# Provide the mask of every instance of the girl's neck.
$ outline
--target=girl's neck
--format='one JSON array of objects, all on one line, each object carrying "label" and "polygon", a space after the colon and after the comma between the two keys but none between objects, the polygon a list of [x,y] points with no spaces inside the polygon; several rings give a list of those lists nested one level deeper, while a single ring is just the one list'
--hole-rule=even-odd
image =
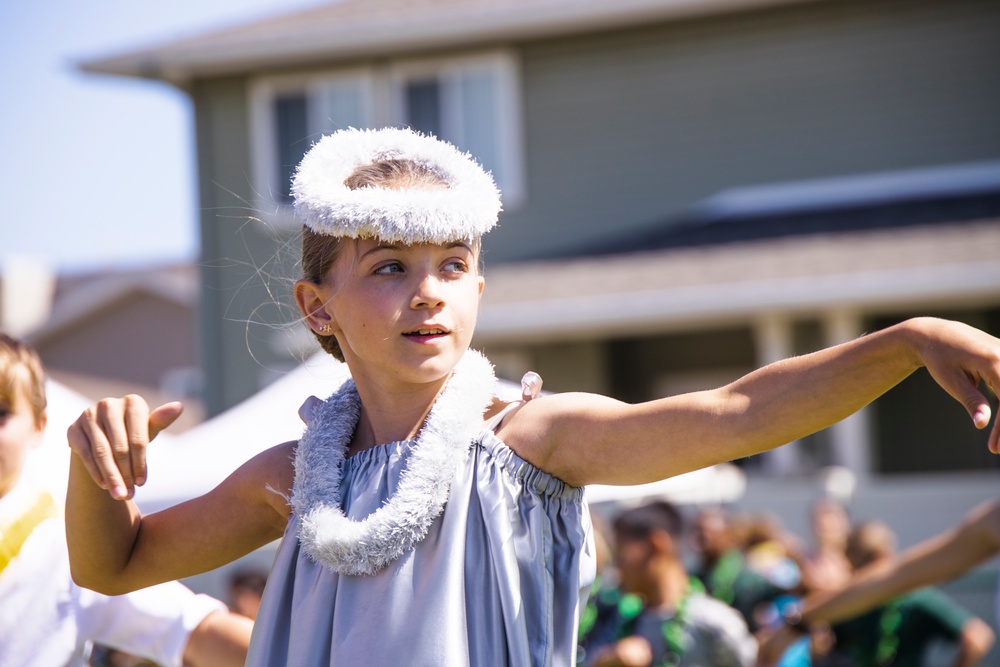
[{"label": "girl's neck", "polygon": [[349,451],[353,453],[383,444],[411,439],[417,436],[438,395],[445,384],[446,379],[424,385],[412,385],[390,388],[356,380],[358,392],[361,399],[361,415]]}]

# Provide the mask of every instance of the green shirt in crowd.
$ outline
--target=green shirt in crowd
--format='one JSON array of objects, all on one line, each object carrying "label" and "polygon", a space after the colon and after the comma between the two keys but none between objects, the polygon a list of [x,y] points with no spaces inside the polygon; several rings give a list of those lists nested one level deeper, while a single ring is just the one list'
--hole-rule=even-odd
[{"label": "green shirt in crowd", "polygon": [[899,598],[884,606],[832,627],[837,639],[837,651],[853,655],[861,667],[920,667],[923,663],[924,652],[934,640],[956,641],[959,637],[963,626],[973,616],[970,612],[953,601],[941,591],[933,588],[925,588]]}]

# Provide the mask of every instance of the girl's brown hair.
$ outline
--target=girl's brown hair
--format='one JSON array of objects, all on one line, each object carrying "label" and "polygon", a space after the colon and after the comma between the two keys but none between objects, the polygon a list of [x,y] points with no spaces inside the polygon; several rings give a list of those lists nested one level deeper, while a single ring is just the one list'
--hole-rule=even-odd
[{"label": "girl's brown hair", "polygon": [[[427,166],[410,160],[388,159],[359,167],[343,183],[352,190],[364,188],[401,189],[432,189],[447,188],[448,184],[444,178]],[[338,257],[341,246],[341,238],[316,233],[303,225],[302,236],[302,278],[318,284],[325,278]],[[313,332],[322,349],[339,360],[344,361],[343,353],[335,336]]]}]

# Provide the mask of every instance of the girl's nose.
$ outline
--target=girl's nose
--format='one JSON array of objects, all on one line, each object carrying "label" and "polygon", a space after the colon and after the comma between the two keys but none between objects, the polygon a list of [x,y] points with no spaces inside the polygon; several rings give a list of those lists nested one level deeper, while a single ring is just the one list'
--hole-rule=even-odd
[{"label": "girl's nose", "polygon": [[444,305],[445,301],[444,294],[444,287],[441,280],[435,276],[430,274],[425,274],[420,279],[414,291],[411,303],[411,308],[438,308]]}]

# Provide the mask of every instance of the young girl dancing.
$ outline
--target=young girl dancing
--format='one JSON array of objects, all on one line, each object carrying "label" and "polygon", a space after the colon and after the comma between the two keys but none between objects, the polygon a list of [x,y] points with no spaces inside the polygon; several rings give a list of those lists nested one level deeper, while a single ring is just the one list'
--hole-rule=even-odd
[{"label": "young girl dancing", "polygon": [[[399,129],[341,131],[320,140],[303,159],[293,182],[296,214],[303,220],[303,277],[295,285],[295,298],[305,321],[328,352],[347,362],[352,377],[326,401],[307,402],[301,413],[308,425],[300,441],[281,444],[251,459],[207,495],[144,517],[129,499],[147,477],[145,452],[148,441],[176,418],[182,408],[174,402],[151,410],[138,396],[104,400],[86,411],[68,432],[74,455],[66,503],[73,576],[84,586],[114,594],[215,568],[283,536],[257,617],[248,665],[573,665],[578,613],[594,572],[584,484],[641,484],[767,450],[832,424],[864,406],[922,365],[969,411],[977,428],[986,426],[991,413],[977,383],[1000,387],[1000,341],[965,325],[933,319],[915,319],[840,346],[767,366],[723,388],[632,405],[597,395],[563,393],[505,405],[497,398],[491,364],[469,348],[484,280],[478,268],[481,236],[496,224],[501,200],[491,178],[468,156],[435,139]],[[988,446],[1000,451],[1000,430],[995,425]]]}]

